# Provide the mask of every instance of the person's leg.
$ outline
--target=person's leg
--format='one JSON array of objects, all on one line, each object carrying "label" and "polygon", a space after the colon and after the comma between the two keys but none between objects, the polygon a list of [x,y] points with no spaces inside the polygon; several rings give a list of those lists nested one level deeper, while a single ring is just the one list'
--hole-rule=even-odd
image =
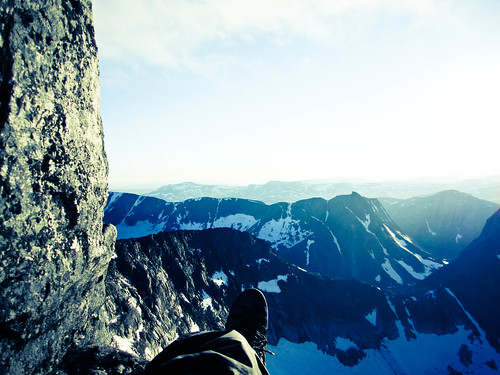
[{"label": "person's leg", "polygon": [[166,374],[231,374],[268,375],[265,365],[265,354],[267,342],[268,314],[267,303],[263,293],[256,289],[250,289],[241,293],[232,305],[226,324],[226,331],[220,332],[206,332],[193,334],[175,341],[154,358],[146,368],[145,374],[149,375]]},{"label": "person's leg", "polygon": [[149,363],[144,374],[150,375],[173,374],[179,375],[186,374],[198,375],[223,374],[258,375],[267,375],[268,373],[247,341],[238,331],[231,331],[203,332],[190,335],[176,340]]},{"label": "person's leg", "polygon": [[225,327],[227,331],[236,330],[244,336],[250,345],[257,353],[264,366],[266,365],[265,353],[272,353],[267,350],[268,309],[267,302],[263,293],[257,289],[253,288],[246,290],[240,294],[234,302],[230,310]]}]

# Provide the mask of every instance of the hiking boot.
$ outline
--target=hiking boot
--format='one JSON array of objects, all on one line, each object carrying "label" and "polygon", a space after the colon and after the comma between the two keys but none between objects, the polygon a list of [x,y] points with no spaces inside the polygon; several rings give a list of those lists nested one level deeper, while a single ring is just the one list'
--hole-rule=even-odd
[{"label": "hiking boot", "polygon": [[266,364],[265,357],[266,352],[274,355],[275,354],[267,350],[268,309],[266,298],[260,290],[253,288],[246,290],[239,294],[231,307],[226,323],[226,330],[235,330],[245,337],[251,347],[254,349],[264,365]]}]

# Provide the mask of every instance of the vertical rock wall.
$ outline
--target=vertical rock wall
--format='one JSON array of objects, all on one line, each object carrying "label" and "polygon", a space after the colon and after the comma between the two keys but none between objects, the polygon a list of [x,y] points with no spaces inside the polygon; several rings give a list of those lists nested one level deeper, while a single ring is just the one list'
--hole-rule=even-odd
[{"label": "vertical rock wall", "polygon": [[112,252],[115,232],[113,227],[103,230],[102,219],[107,193],[107,162],[104,150],[102,125],[99,113],[99,88],[97,50],[94,34],[90,0],[3,0],[0,4],[0,240],[0,373],[25,374],[47,373],[72,344],[100,343],[109,340],[101,326],[105,323],[103,281]]}]

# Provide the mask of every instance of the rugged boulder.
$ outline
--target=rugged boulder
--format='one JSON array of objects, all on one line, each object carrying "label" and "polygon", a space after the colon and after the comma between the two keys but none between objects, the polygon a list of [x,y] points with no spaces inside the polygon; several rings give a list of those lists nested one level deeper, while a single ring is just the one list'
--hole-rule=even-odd
[{"label": "rugged boulder", "polygon": [[104,278],[112,253],[115,231],[111,226],[103,230],[102,217],[107,195],[107,162],[104,150],[102,125],[99,113],[99,88],[97,50],[94,34],[90,0],[52,0],[44,2],[31,0],[6,0],[0,4],[0,215],[0,373],[22,374],[47,373],[63,356],[72,344],[86,345],[110,342],[103,325],[107,322],[104,311]]}]

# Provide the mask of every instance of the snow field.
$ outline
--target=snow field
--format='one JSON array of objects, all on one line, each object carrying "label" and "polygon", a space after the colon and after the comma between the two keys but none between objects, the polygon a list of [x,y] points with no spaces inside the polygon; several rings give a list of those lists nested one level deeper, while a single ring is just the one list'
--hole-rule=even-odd
[{"label": "snow field", "polygon": [[220,287],[223,285],[228,285],[228,277],[221,269],[220,271],[216,271],[212,276],[211,278],[214,283]]},{"label": "snow field", "polygon": [[279,275],[277,278],[269,281],[263,281],[259,282],[257,288],[263,291],[270,293],[281,293],[281,290],[278,284],[278,281],[287,281],[288,275]]},{"label": "snow field", "polygon": [[211,228],[230,228],[235,229],[241,231],[247,231],[254,225],[259,222],[252,216],[244,214],[236,214],[223,217],[219,218],[214,221]]},{"label": "snow field", "polygon": [[[417,339],[408,341],[404,335],[404,327],[397,321],[400,337],[392,341],[385,339],[379,349],[365,349],[366,357],[361,360],[359,364],[353,367],[344,366],[337,358],[324,353],[318,349],[316,344],[311,342],[299,343],[294,343],[282,338],[276,346],[268,346],[277,356],[267,356],[267,366],[270,373],[274,375],[303,374],[307,375],[338,374],[354,375],[369,374],[390,375],[397,374],[414,375],[433,374],[442,375],[449,374],[448,366],[464,373],[475,374],[499,374],[486,365],[487,361],[494,360],[497,365],[500,361],[500,355],[482,339],[483,343],[476,339],[472,344],[469,338],[471,331],[466,330],[462,327],[454,334],[441,335],[416,333]],[[461,362],[458,352],[464,343],[473,352],[472,357],[473,363],[466,366]],[[336,338],[336,348],[345,351],[356,345],[348,339]]]}]

